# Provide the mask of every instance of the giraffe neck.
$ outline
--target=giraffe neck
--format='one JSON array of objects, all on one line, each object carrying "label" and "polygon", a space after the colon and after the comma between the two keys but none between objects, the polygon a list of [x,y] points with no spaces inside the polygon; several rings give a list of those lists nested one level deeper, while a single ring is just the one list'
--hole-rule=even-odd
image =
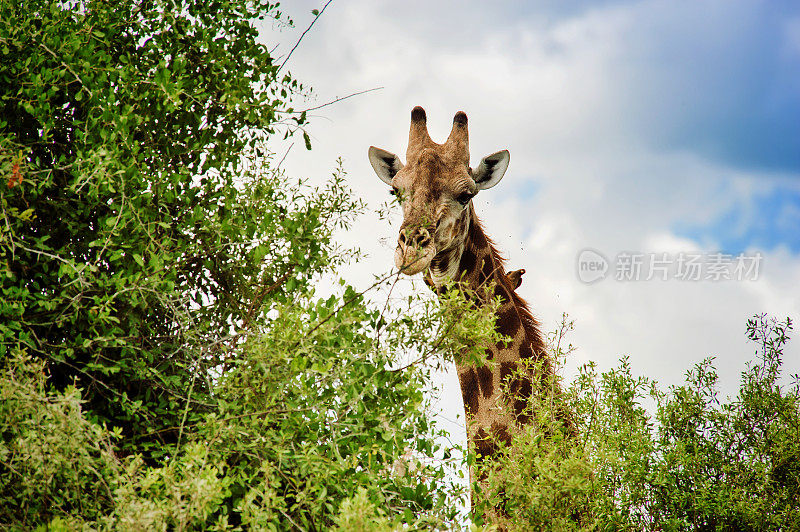
[{"label": "giraffe neck", "polygon": [[[537,387],[532,374],[518,375],[519,360],[533,357],[538,360],[546,356],[538,325],[530,314],[524,301],[516,295],[506,276],[503,262],[484,232],[471,204],[460,222],[463,236],[452,247],[436,255],[426,276],[426,280],[437,293],[448,278],[460,280],[463,285],[481,295],[488,283],[495,283],[494,294],[500,298],[501,304],[496,313],[496,330],[511,341],[485,346],[487,365],[479,366],[456,362],[466,412],[468,436],[473,443],[480,457],[494,455],[497,440],[508,442],[512,430],[528,421],[524,411],[529,398]],[[507,386],[511,397],[503,397],[503,390]],[[501,404],[508,404],[511,408],[503,408]]]}]

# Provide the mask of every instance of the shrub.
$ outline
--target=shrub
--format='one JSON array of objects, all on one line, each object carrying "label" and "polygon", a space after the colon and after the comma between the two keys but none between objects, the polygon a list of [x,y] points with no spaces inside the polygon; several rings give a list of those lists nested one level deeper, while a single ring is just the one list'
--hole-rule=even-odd
[{"label": "shrub", "polygon": [[[489,468],[491,484],[489,499],[502,505],[514,530],[545,529],[714,530],[718,529],[791,530],[800,527],[800,387],[796,375],[790,385],[781,385],[782,353],[792,327],[791,321],[780,322],[758,315],[747,322],[747,338],[757,344],[755,360],[743,371],[738,396],[724,400],[719,397],[716,374],[711,358],[703,361],[687,372],[686,384],[662,391],[653,379],[633,376],[627,357],[618,368],[598,374],[593,363],[583,367],[563,396],[532,401],[529,407],[537,423],[518,435],[504,456]],[[560,417],[560,400],[567,401],[579,436],[572,436]],[[642,406],[649,401],[656,405],[653,415]]]}]

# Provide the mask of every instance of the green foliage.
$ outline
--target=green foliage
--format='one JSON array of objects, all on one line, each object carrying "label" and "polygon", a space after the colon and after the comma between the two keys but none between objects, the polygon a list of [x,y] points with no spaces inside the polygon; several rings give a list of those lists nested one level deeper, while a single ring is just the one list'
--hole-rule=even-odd
[{"label": "green foliage", "polygon": [[[256,20],[281,16],[274,4],[258,1],[188,2],[179,5],[172,1],[70,2],[1,0],[0,5],[0,172],[9,179],[0,184],[0,278],[0,357],[20,348],[35,358],[46,360],[51,382],[58,390],[74,384],[82,389],[93,420],[123,429],[121,450],[159,457],[179,433],[162,430],[179,424],[186,399],[185,379],[205,365],[216,365],[214,346],[223,330],[264,314],[260,291],[281,280],[281,286],[302,285],[328,262],[331,249],[320,204],[290,208],[292,197],[276,198],[274,184],[253,176],[243,163],[264,164],[259,143],[293,110],[287,99],[302,88],[288,75],[282,75],[266,47],[256,42]],[[190,418],[210,402],[209,382],[201,379],[193,383]],[[274,261],[267,251],[272,244],[289,242],[294,248]],[[243,199],[239,191],[251,185],[259,189]],[[293,237],[299,226],[306,232],[303,238]]]},{"label": "green foliage", "polygon": [[[363,489],[371,502],[388,515],[402,518],[406,523],[427,528],[454,519],[454,489],[445,489],[445,468],[428,460],[439,451],[426,411],[427,402],[422,392],[427,382],[425,369],[416,365],[394,370],[398,356],[414,347],[428,349],[437,339],[430,337],[397,351],[383,348],[389,327],[377,327],[388,316],[366,305],[361,294],[346,286],[341,296],[323,299],[303,298],[275,307],[275,317],[257,334],[251,335],[216,387],[220,409],[199,428],[194,436],[227,459],[232,493],[243,493],[237,504],[245,525],[278,528],[286,522],[305,530],[330,526],[341,502]],[[433,300],[424,304],[432,319],[442,319]]]},{"label": "green foliage", "polygon": [[[3,420],[4,445],[0,446],[4,522],[20,525],[44,523],[69,529],[87,526],[112,529],[214,528],[319,529],[337,525],[344,529],[391,530],[409,526],[415,529],[448,529],[457,517],[460,489],[448,481],[448,459],[435,441],[439,434],[429,421],[425,393],[431,367],[418,363],[397,367],[401,362],[431,349],[440,341],[435,335],[397,350],[384,348],[402,309],[371,309],[361,294],[345,286],[342,295],[319,299],[309,291],[295,293],[292,302],[274,302],[273,318],[261,322],[256,330],[230,339],[228,368],[221,369],[213,384],[214,402],[195,423],[181,422],[178,444],[165,447],[168,457],[151,465],[144,462],[140,454],[119,458],[115,453],[120,436],[87,420],[78,391],[47,392],[44,364],[18,354],[0,381],[4,401]],[[453,298],[444,306],[433,299],[417,300],[414,310],[426,326],[443,331],[457,329],[449,320],[471,315],[466,298]],[[486,327],[492,317],[485,315],[479,327]]]},{"label": "green foliage", "polygon": [[402,526],[393,526],[386,518],[384,512],[369,499],[367,492],[364,488],[359,488],[355,495],[343,502],[340,515],[336,518],[337,530],[351,532],[391,532],[397,530],[403,530]]},{"label": "green foliage", "polygon": [[[797,529],[800,525],[800,385],[796,377],[788,388],[779,384],[783,350],[792,322],[779,323],[758,315],[747,323],[747,337],[758,345],[755,361],[743,372],[738,396],[723,402],[716,391],[717,376],[709,358],[687,372],[686,384],[662,392],[654,380],[632,376],[630,364],[624,358],[620,367],[598,375],[592,363],[585,367],[563,396],[539,397],[529,407],[537,423],[517,436],[503,458],[487,467],[491,486],[486,496],[504,510],[512,529],[743,530]],[[579,434],[572,436],[559,415],[561,400],[567,401]],[[648,401],[656,405],[655,415],[650,415],[643,405]]]},{"label": "green foliage", "polygon": [[[60,393],[48,393],[45,384],[43,362],[32,360],[20,352],[15,352],[6,362],[4,372],[0,378],[0,434],[4,435],[0,449],[0,483],[2,487],[2,516],[6,519],[12,511],[19,522],[35,522],[44,503],[56,514],[74,512],[88,519],[96,518],[113,499],[113,487],[107,482],[121,472],[113,455],[113,435],[87,420],[82,414],[79,391],[71,387]],[[19,505],[11,509],[10,504]]]}]

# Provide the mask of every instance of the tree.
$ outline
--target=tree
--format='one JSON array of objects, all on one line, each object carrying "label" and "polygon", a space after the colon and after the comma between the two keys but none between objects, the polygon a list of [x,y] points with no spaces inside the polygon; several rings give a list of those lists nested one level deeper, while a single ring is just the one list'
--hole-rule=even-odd
[{"label": "tree", "polygon": [[344,184],[343,170],[337,169],[325,187],[313,190],[276,170],[263,142],[271,135],[303,130],[306,116],[290,103],[303,89],[257,41],[256,20],[267,18],[286,24],[276,4],[258,1],[182,2],[162,1],[12,2],[0,2],[0,154],[2,222],[0,232],[0,389],[0,524],[21,528],[157,528],[258,527],[316,529],[362,521],[444,528],[456,517],[458,490],[444,481],[448,459],[435,442],[437,433],[425,413],[426,366],[400,367],[403,357],[456,351],[492,329],[487,316],[464,311],[469,303],[455,297],[449,306],[412,299],[416,320],[389,308],[374,308],[351,286],[326,299],[315,296],[314,283],[353,255],[338,248],[331,235],[362,209]]},{"label": "tree", "polygon": [[[244,150],[254,154],[261,140],[289,117],[300,126],[306,118],[293,112],[288,99],[303,87],[280,69],[264,45],[256,43],[255,20],[267,17],[282,20],[276,4],[258,1],[209,2],[135,1],[55,2],[44,0],[22,3],[3,1],[0,8],[3,27],[0,31],[0,167],[7,178],[0,193],[4,217],[0,237],[0,262],[3,278],[0,311],[0,356],[19,348],[46,362],[51,384],[60,390],[74,382],[82,391],[94,421],[123,429],[122,450],[151,445],[157,455],[165,442],[174,442],[179,433],[163,429],[179,425],[179,406],[186,403],[185,377],[220,363],[219,352],[212,347],[220,332],[263,314],[258,291],[275,283],[279,295],[287,282],[300,283],[328,261],[324,238],[317,238],[314,207],[275,222],[280,213],[253,214],[258,198],[247,204],[239,201],[238,171]],[[274,222],[285,231],[304,224],[308,234],[284,260],[267,260],[264,246],[286,235],[275,232]],[[191,415],[209,404],[209,382],[200,378],[192,388]]]}]

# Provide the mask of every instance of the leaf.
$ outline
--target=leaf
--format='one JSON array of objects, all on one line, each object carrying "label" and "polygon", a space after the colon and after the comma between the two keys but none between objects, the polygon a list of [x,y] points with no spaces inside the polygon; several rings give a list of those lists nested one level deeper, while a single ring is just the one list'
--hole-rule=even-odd
[{"label": "leaf", "polygon": [[23,179],[22,175],[20,171],[20,164],[15,162],[12,166],[12,170],[7,182],[7,187],[12,188],[21,184]]}]

